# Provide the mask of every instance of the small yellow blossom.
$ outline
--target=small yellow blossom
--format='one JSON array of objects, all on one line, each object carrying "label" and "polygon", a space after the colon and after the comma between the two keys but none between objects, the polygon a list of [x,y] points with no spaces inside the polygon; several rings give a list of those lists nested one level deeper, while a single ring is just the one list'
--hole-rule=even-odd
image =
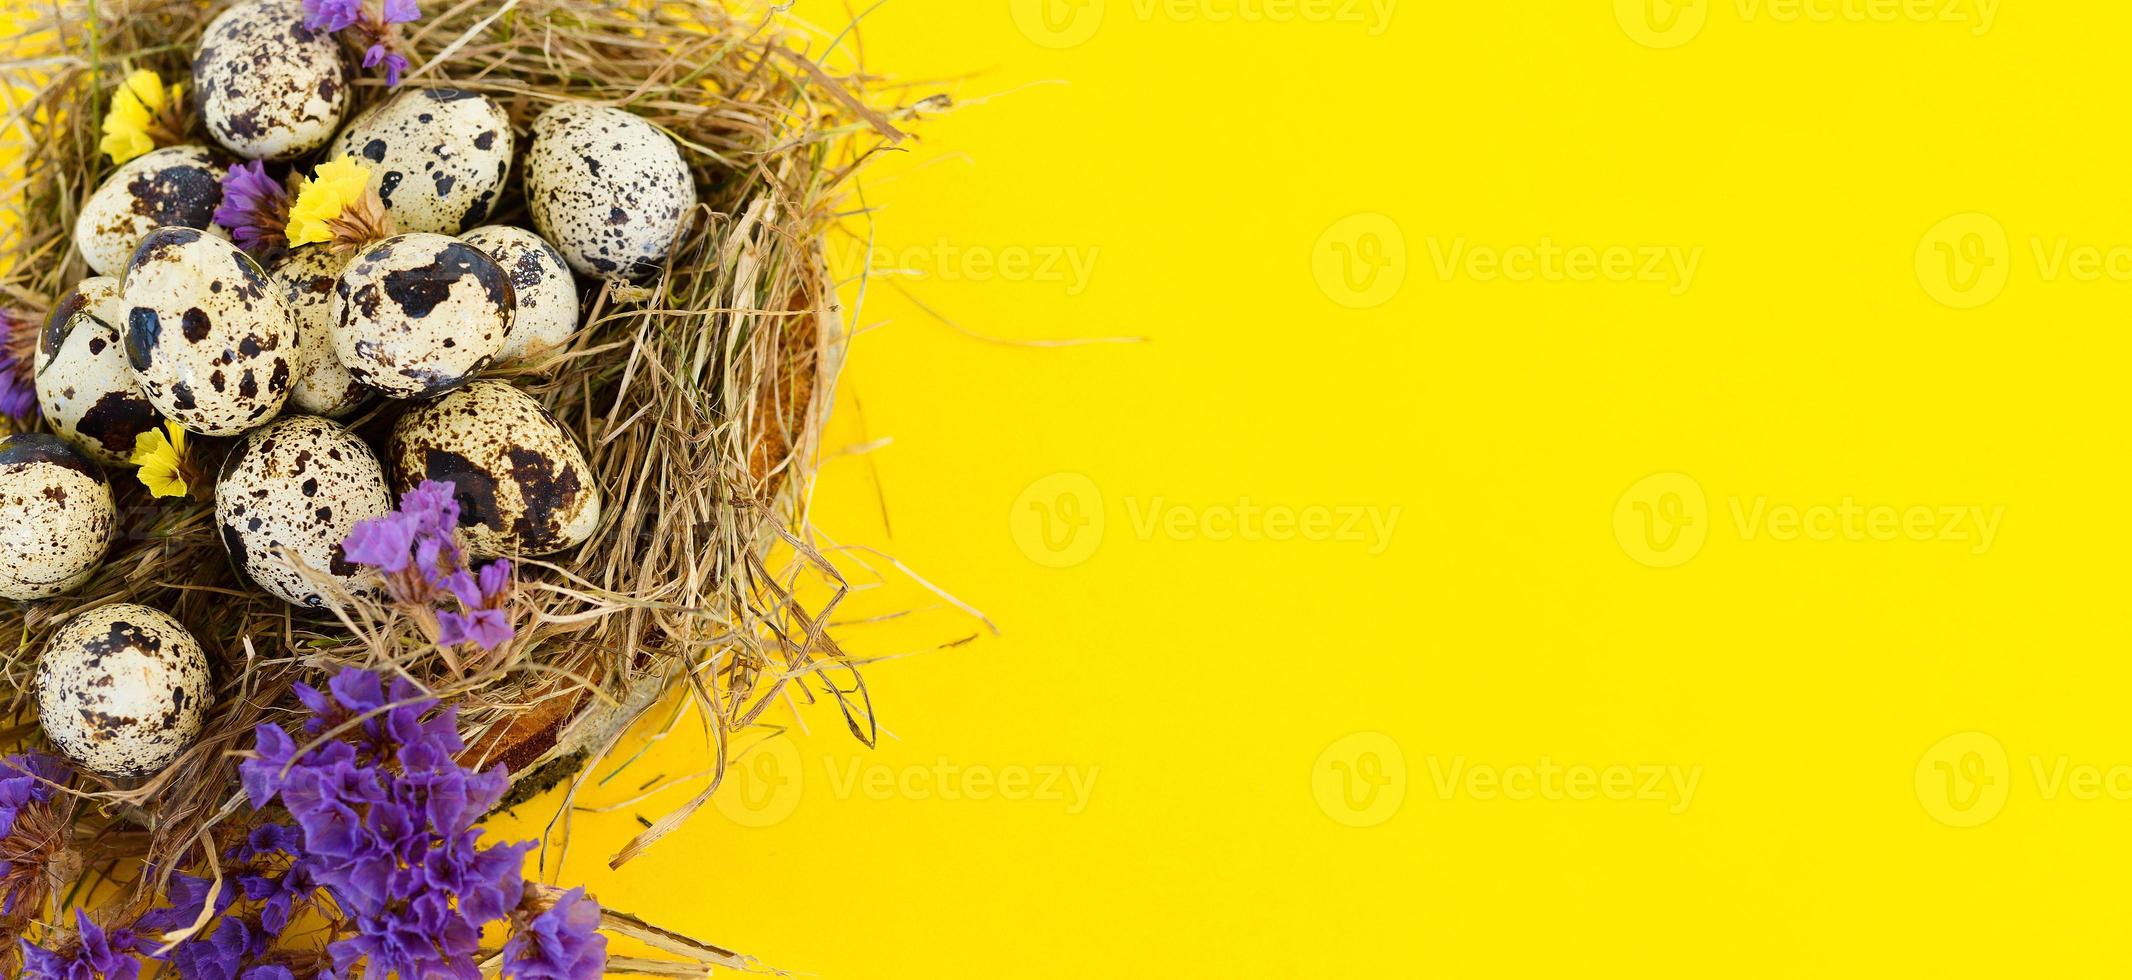
[{"label": "small yellow blossom", "polygon": [[286,237],[292,248],[306,244],[330,242],[334,236],[327,223],[340,217],[345,209],[362,198],[368,188],[370,169],[344,157],[317,166],[315,177],[304,182],[293,207]]},{"label": "small yellow blossom", "polygon": [[175,422],[166,422],[167,436],[163,430],[151,430],[138,434],[130,462],[139,468],[138,477],[154,497],[184,497],[190,492],[184,475],[186,431]]},{"label": "small yellow blossom", "polygon": [[104,121],[100,150],[109,155],[115,164],[122,164],[156,148],[157,117],[170,107],[182,102],[184,86],[180,83],[166,90],[158,74],[151,70],[133,71],[116,92]]}]

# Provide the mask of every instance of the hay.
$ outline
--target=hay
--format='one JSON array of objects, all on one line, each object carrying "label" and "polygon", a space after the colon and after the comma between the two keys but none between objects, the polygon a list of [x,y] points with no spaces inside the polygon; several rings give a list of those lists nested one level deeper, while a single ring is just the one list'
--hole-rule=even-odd
[{"label": "hay", "polygon": [[[139,785],[81,785],[85,826],[79,848],[92,869],[144,858],[159,869],[204,862],[245,810],[234,794],[235,765],[255,723],[286,718],[291,682],[348,664],[401,671],[457,706],[473,755],[536,775],[521,797],[611,751],[628,724],[681,684],[712,728],[722,774],[724,747],[776,701],[829,701],[861,742],[876,734],[864,679],[823,627],[842,591],[834,569],[813,548],[805,511],[818,440],[847,337],[821,246],[853,175],[873,153],[904,138],[896,124],[915,109],[873,109],[885,89],[865,75],[836,76],[806,53],[812,39],[772,10],[742,16],[711,0],[592,4],[582,0],[430,0],[410,39],[411,84],[448,84],[496,96],[520,127],[556,100],[589,99],[625,107],[671,132],[696,172],[703,199],[666,269],[651,283],[591,285],[583,332],[545,363],[501,374],[537,396],[584,445],[607,498],[602,527],[574,556],[522,565],[517,614],[521,638],[489,655],[451,657],[390,609],[352,599],[339,615],[300,610],[246,587],[230,569],[207,502],[151,501],[128,470],[113,471],[124,535],[88,586],[66,599],[0,607],[0,669],[12,698],[7,745],[36,737],[25,685],[46,636],[65,617],[97,604],[131,600],[172,612],[218,657],[218,697],[206,736],[165,772]],[[185,79],[200,30],[226,4],[173,0],[51,0],[34,5],[9,63],[5,137],[25,160],[0,205],[3,302],[36,317],[87,271],[69,237],[79,205],[112,168],[96,151],[103,108],[126,70],[151,67],[169,81]],[[709,790],[632,841],[615,863],[642,852],[708,798]],[[375,446],[401,405],[383,405],[353,423]],[[802,575],[827,583],[828,606],[809,610],[796,597]],[[211,473],[231,440],[198,439],[200,468]],[[506,198],[494,220],[525,225],[522,198]],[[386,90],[365,76],[350,115]],[[148,902],[155,887],[143,878],[132,901]],[[798,557],[772,571],[771,548]]]}]

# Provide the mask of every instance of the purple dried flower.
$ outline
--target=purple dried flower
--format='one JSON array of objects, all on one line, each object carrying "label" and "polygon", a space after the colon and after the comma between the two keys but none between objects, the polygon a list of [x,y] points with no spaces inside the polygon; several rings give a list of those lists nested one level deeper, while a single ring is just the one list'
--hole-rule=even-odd
[{"label": "purple dried flower", "polygon": [[405,514],[399,512],[357,522],[342,545],[348,561],[374,566],[388,574],[400,572],[408,567],[410,552],[417,534],[417,524]]},{"label": "purple dried flower", "polygon": [[387,23],[406,23],[419,19],[422,14],[416,0],[383,0],[383,20]]},{"label": "purple dried flower", "polygon": [[385,74],[389,86],[397,86],[411,63],[402,55],[386,48],[383,43],[371,45],[367,50],[362,63],[365,68],[375,67],[382,63],[385,67]]},{"label": "purple dried flower", "polygon": [[583,888],[575,888],[561,896],[552,907],[529,921],[505,943],[502,974],[513,980],[599,980],[604,974],[606,959],[606,940],[598,931],[601,915],[598,904],[584,894]]},{"label": "purple dried flower", "polygon": [[45,950],[25,940],[21,940],[24,959],[23,980],[137,980],[140,962],[133,954],[134,940],[127,930],[114,930],[108,934],[82,911],[76,910],[77,937],[74,946],[66,955]]},{"label": "purple dried flower", "polygon": [[446,611],[438,611],[439,633],[439,644],[449,646],[470,642],[474,643],[484,650],[493,650],[515,636],[515,630],[502,610],[476,609],[463,614]]},{"label": "purple dried flower", "polygon": [[0,412],[25,425],[37,417],[38,403],[33,374],[34,351],[40,332],[35,325],[13,310],[0,309]]},{"label": "purple dried flower", "polygon": [[316,31],[338,32],[356,24],[362,15],[361,0],[303,0],[306,28]]},{"label": "purple dried flower", "polygon": [[457,529],[461,512],[454,483],[425,480],[416,487],[401,494],[400,511],[415,519],[418,530],[425,534],[448,535]]},{"label": "purple dried flower", "polygon": [[212,215],[215,223],[228,230],[236,244],[256,257],[270,255],[285,249],[287,245],[286,233],[291,203],[286,187],[266,175],[263,162],[249,161],[231,165],[222,182],[222,200]]}]

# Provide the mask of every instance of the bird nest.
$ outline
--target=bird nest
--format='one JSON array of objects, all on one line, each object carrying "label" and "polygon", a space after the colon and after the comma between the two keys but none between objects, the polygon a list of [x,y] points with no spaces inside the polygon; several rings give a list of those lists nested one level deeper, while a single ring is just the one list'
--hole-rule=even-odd
[{"label": "bird nest", "polygon": [[[406,38],[411,84],[478,90],[499,100],[521,131],[548,104],[575,99],[625,107],[673,136],[698,182],[699,201],[665,267],[644,281],[583,282],[583,327],[566,347],[539,362],[496,373],[536,397],[584,447],[606,498],[600,527],[588,543],[559,557],[521,562],[515,639],[487,653],[441,648],[392,606],[346,595],[339,611],[303,610],[254,589],[231,568],[208,502],[152,498],[128,470],[111,472],[122,522],[119,540],[92,579],[74,595],[0,607],[1,668],[15,724],[0,744],[35,744],[39,733],[27,684],[47,636],[70,616],[102,604],[133,601],[170,612],[202,641],[213,663],[217,694],[204,735],[174,765],[140,782],[77,781],[78,851],[91,870],[137,860],[168,870],[209,852],[239,814],[236,769],[255,724],[287,719],[293,683],[350,665],[406,675],[457,708],[471,763],[507,765],[519,799],[569,779],[613,748],[632,721],[676,691],[710,719],[722,775],[726,745],[776,702],[826,703],[868,745],[876,732],[860,666],[824,630],[827,610],[843,593],[836,570],[814,549],[806,510],[819,433],[848,340],[822,246],[854,174],[873,153],[904,138],[896,123],[910,116],[864,74],[833,72],[806,52],[828,45],[773,9],[744,14],[714,0],[464,0],[435,4]],[[88,272],[69,235],[83,202],[112,168],[98,150],[102,113],[128,72],[144,68],[183,80],[204,26],[225,4],[182,0],[53,0],[28,6],[7,67],[6,158],[15,161],[0,221],[4,301],[34,318]],[[710,797],[704,793],[655,822],[614,858],[616,865],[641,852]],[[376,446],[402,406],[391,402],[350,422]],[[525,225],[525,203],[514,186],[492,221]],[[350,115],[390,91],[368,76],[359,81]],[[197,439],[206,472],[234,440]]]}]

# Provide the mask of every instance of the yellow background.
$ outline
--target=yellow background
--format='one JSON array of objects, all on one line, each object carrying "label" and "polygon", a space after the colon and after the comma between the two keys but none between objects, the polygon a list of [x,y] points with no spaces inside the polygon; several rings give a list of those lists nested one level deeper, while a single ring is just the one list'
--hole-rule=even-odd
[{"label": "yellow background", "polygon": [[[817,518],[839,540],[879,545],[993,616],[1004,634],[871,671],[889,740],[863,755],[822,711],[796,757],[754,772],[759,800],[797,768],[801,792],[782,821],[750,829],[712,812],[619,876],[573,861],[604,897],[794,969],[833,978],[1169,976],[2120,976],[2132,954],[2124,883],[2132,874],[2132,728],[2125,723],[2125,315],[2132,293],[2122,54],[2132,7],[2096,1],[1996,5],[1987,31],[1970,1],[1930,4],[1704,2],[1680,12],[1626,2],[1398,3],[1381,31],[1268,3],[1269,19],[1215,19],[1233,4],[1062,3],[1055,33],[1006,0],[892,0],[864,21],[869,65],[904,79],[971,77],[941,86],[966,103],[869,178],[875,233],[914,296],[972,330],[1016,339],[1146,335],[1148,343],[1031,350],[961,337],[877,280],[865,299],[834,444],[893,443],[825,465]],[[830,784],[856,758],[867,767],[1075,767],[1095,778],[1088,800],[943,800],[932,777],[877,798]],[[1520,246],[1701,252],[1686,284],[1631,273],[1503,278],[1437,261],[1462,243],[1508,255]],[[1136,521],[1158,506],[1217,532],[1244,503],[1398,513],[1389,544],[1262,533],[1218,540]],[[1603,777],[1609,766],[1697,776],[1693,795],[1498,793],[1448,772],[1536,773],[1543,762]],[[1093,260],[1086,279],[973,273],[945,247],[1002,257],[1048,249]],[[911,649],[973,628],[937,609],[863,649]],[[1032,522],[1098,501],[1104,521],[1031,539]],[[1940,512],[1998,514],[1990,546]],[[1814,522],[1811,536],[1762,521],[1785,507]],[[617,813],[580,844],[635,828]],[[2052,260],[2088,247],[2100,273]]]},{"label": "yellow background", "polygon": [[[881,548],[991,616],[997,638],[891,573],[847,612],[921,611],[847,633],[863,653],[926,651],[869,672],[888,738],[862,752],[827,710],[803,712],[808,734],[744,756],[719,805],[618,873],[606,856],[690,789],[578,818],[562,881],[589,883],[602,900],[793,970],[830,978],[1170,976],[2119,976],[2132,956],[2123,883],[2132,871],[2132,732],[2125,723],[2124,312],[2132,298],[2122,59],[2132,7],[2105,4],[1889,0],[1582,0],[1523,4],[1322,0],[1056,1],[892,0],[865,18],[867,64],[964,103],[868,176],[875,257],[830,448],[818,494],[818,523],[839,541]],[[584,805],[624,802],[644,780],[700,769],[703,747],[689,721]],[[1007,339],[1144,336],[1147,342],[1033,349],[969,338],[926,314],[892,283],[969,330]],[[534,834],[558,801],[548,796],[496,830]],[[801,4],[815,23],[842,25],[841,3]],[[1697,256],[1692,277],[1641,256]],[[1523,264],[1542,247],[1565,250],[1549,270]]]}]

